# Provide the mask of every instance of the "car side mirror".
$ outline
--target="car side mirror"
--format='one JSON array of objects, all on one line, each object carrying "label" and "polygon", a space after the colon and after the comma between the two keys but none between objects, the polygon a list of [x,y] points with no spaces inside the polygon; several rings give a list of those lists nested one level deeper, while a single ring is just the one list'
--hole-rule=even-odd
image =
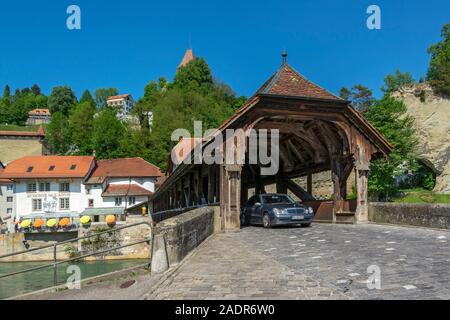
[{"label": "car side mirror", "polygon": [[255,204],[256,207],[260,207],[261,205],[261,203],[257,202]]}]

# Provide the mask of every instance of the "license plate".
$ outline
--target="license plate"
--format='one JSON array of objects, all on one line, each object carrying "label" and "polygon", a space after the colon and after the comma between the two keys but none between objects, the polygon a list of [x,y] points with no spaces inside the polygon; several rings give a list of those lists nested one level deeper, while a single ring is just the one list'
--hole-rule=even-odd
[{"label": "license plate", "polygon": [[304,216],[302,215],[295,215],[297,216],[292,216],[292,220],[304,220]]}]

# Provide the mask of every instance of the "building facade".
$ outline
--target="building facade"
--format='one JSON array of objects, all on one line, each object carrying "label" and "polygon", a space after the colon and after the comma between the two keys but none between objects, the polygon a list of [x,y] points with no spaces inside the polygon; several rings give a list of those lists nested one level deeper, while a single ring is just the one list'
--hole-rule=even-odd
[{"label": "building facade", "polygon": [[117,116],[122,119],[129,115],[133,106],[134,106],[134,102],[132,97],[131,94],[124,94],[122,95],[112,96],[107,99],[107,104],[108,106],[117,110]]},{"label": "building facade", "polygon": [[27,124],[30,125],[48,124],[51,120],[51,114],[49,110],[50,109],[33,109],[35,110],[31,110],[28,114],[28,117]]},{"label": "building facade", "polygon": [[25,131],[0,131],[0,160],[6,165],[13,161],[28,155],[40,156],[48,154],[48,149],[45,140],[45,129],[41,125],[36,132]]},{"label": "building facade", "polygon": [[[13,210],[14,210],[15,197],[14,194],[14,182],[8,179],[4,179],[0,178],[0,229],[2,233],[6,230],[11,230],[12,223],[14,214]],[[3,171],[4,167],[0,161],[0,176]]]}]

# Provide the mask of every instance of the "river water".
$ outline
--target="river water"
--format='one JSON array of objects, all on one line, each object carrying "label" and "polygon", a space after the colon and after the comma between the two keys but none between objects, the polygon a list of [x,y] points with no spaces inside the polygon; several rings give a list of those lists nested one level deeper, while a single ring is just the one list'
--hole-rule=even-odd
[{"label": "river water", "polygon": [[[20,274],[5,278],[0,279],[0,299],[16,296],[25,293],[53,286],[53,267],[43,269]],[[81,262],[74,262],[58,265],[57,271],[58,284],[62,284],[66,282],[68,278],[74,273],[68,273],[68,267],[72,265],[79,266],[81,273],[81,278],[84,279],[91,277],[140,265],[145,264],[146,260],[112,260]],[[50,262],[14,262],[10,263],[0,262],[0,275],[48,264]]]}]

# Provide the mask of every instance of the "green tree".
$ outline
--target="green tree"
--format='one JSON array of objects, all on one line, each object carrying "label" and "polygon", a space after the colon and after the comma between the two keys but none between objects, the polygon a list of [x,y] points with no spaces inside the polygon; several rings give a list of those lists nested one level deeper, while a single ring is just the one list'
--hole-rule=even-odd
[{"label": "green tree", "polygon": [[386,94],[388,94],[394,92],[403,86],[413,84],[415,83],[415,81],[411,74],[408,72],[402,73],[401,71],[397,70],[396,70],[395,74],[389,74],[385,77],[384,82],[384,86],[380,89]]},{"label": "green tree", "polygon": [[122,122],[118,119],[114,110],[107,108],[98,113],[94,120],[94,128],[92,136],[92,146],[96,153],[98,159],[115,158],[123,156],[123,152],[121,152],[120,148],[123,143],[123,140],[126,133],[126,129]]},{"label": "green tree", "polygon": [[427,79],[430,83],[434,90],[438,93],[446,95],[450,95],[450,23],[446,23],[448,24],[444,25],[441,32],[442,40],[428,49],[428,53],[431,54],[431,58],[429,67],[427,75]]},{"label": "green tree", "polygon": [[114,88],[100,88],[95,91],[95,100],[96,104],[99,109],[103,108],[107,106],[107,101],[108,97],[118,95],[118,89]]},{"label": "green tree", "polygon": [[3,94],[3,98],[9,98],[10,96],[10,88],[8,84],[7,84],[4,89]]},{"label": "green tree", "polygon": [[61,112],[62,114],[66,116],[69,114],[69,110],[77,103],[77,99],[74,93],[69,86],[65,86],[61,87],[53,87],[52,92],[48,98],[48,107],[51,113]]},{"label": "green tree", "polygon": [[90,104],[91,106],[95,108],[96,107],[96,103],[89,90],[85,90],[82,95],[80,99],[80,103],[84,103],[86,102]]},{"label": "green tree", "polygon": [[41,91],[40,87],[36,84],[35,84],[31,87],[31,92],[35,95],[37,95],[35,96],[41,95]]},{"label": "green tree", "polygon": [[67,153],[70,147],[70,134],[69,125],[68,121],[66,117],[61,111],[58,111],[54,113],[53,112],[51,122],[47,125],[46,139],[47,143],[52,154],[59,154],[63,155]]},{"label": "green tree", "polygon": [[89,101],[85,101],[80,103],[75,106],[70,113],[69,120],[70,135],[71,139],[70,141],[74,150],[74,153],[81,155],[87,155],[92,154],[92,140],[94,125],[95,105],[92,105]]},{"label": "green tree", "polygon": [[340,97],[346,100],[350,100],[355,109],[361,112],[367,112],[374,103],[376,99],[373,97],[373,93],[369,88],[364,86],[360,84],[358,84],[349,89],[345,87],[341,88],[340,93]]},{"label": "green tree", "polygon": [[209,91],[213,85],[213,77],[210,69],[206,61],[202,58],[196,58],[190,62],[186,65],[178,70],[176,74],[172,85],[173,87],[187,91],[200,91],[204,93]]},{"label": "green tree", "polygon": [[396,187],[394,177],[402,174],[410,170],[415,170],[417,166],[416,156],[414,152],[414,148],[417,142],[413,125],[415,120],[406,114],[406,107],[404,103],[389,96],[385,95],[382,99],[376,102],[365,114],[367,118],[386,138],[393,145],[393,151],[388,160],[382,159],[372,161],[371,166],[371,173],[369,179],[369,191],[374,194],[378,195],[379,199],[386,199],[393,195],[396,191]]}]

